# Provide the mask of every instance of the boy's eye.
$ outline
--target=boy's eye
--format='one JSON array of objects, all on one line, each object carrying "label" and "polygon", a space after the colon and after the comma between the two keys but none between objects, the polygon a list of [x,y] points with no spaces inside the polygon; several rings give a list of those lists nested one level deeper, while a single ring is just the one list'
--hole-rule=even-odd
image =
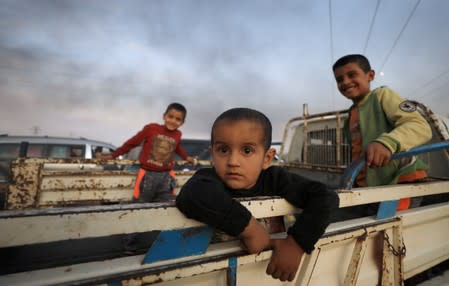
[{"label": "boy's eye", "polygon": [[175,120],[180,122],[183,120],[179,117],[173,116],[174,115],[169,115],[168,118],[172,120]]},{"label": "boy's eye", "polygon": [[215,149],[216,152],[219,153],[226,154],[229,150],[230,149],[226,146],[217,146]]},{"label": "boy's eye", "polygon": [[248,155],[252,154],[255,151],[253,147],[249,146],[246,146],[242,148],[242,150],[243,154]]},{"label": "boy's eye", "polygon": [[348,75],[350,78],[354,78],[357,74],[357,72],[353,71],[352,71],[348,73]]}]

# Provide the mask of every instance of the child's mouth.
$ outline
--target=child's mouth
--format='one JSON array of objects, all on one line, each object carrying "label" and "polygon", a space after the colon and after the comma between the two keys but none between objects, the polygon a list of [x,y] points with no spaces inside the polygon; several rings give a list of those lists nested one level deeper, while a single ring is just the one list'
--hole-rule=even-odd
[{"label": "child's mouth", "polygon": [[356,88],[352,86],[353,87],[349,87],[345,89],[346,94],[347,93],[350,92]]},{"label": "child's mouth", "polygon": [[231,179],[236,179],[241,177],[242,176],[238,173],[230,172],[231,173],[226,173],[226,177],[230,178]]}]

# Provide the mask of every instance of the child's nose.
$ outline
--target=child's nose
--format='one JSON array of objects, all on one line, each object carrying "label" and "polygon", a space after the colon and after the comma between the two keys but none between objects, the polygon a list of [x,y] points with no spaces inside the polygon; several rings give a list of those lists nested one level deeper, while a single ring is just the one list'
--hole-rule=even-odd
[{"label": "child's nose", "polygon": [[231,152],[228,158],[228,165],[233,166],[238,166],[239,164],[239,156],[238,152]]},{"label": "child's nose", "polygon": [[344,76],[341,81],[341,84],[344,85],[350,82],[348,77]]}]

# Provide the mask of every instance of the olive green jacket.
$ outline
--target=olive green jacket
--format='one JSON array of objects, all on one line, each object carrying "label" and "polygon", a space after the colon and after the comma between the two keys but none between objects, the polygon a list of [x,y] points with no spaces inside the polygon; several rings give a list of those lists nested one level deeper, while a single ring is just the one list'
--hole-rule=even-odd
[{"label": "olive green jacket", "polygon": [[[359,121],[362,140],[362,150],[366,150],[367,145],[374,141],[379,142],[388,148],[392,154],[401,151],[406,151],[413,147],[426,143],[432,138],[432,132],[430,126],[417,110],[414,104],[405,100],[392,90],[387,87],[380,87],[373,90],[369,93],[360,101],[352,106],[350,110],[357,106],[359,109]],[[420,169],[426,169],[425,163],[414,157],[397,160],[393,160],[386,166],[379,168],[368,168],[366,179],[368,186],[373,186],[391,184],[395,184],[399,176],[405,175]],[[348,126],[349,118],[347,119],[345,128],[351,143],[351,138]]]}]

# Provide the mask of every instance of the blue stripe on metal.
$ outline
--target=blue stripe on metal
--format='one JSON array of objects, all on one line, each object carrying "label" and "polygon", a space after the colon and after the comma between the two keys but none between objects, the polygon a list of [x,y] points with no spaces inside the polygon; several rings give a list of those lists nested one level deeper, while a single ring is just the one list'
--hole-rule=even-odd
[{"label": "blue stripe on metal", "polygon": [[[431,144],[422,145],[411,149],[405,152],[401,152],[393,154],[390,160],[401,159],[399,158],[409,157],[423,153],[433,152],[446,149],[449,149],[449,140]],[[365,155],[361,156],[357,159],[353,161],[349,167],[345,170],[342,176],[342,180],[341,185],[344,188],[349,190],[352,189],[353,184],[356,178],[365,165]]]},{"label": "blue stripe on metal", "polygon": [[360,155],[356,160],[354,160],[348,168],[346,168],[342,176],[341,186],[345,189],[350,190],[351,190],[354,183],[357,177],[361,170],[365,167],[366,163],[365,154]]},{"label": "blue stripe on metal", "polygon": [[206,251],[212,236],[213,228],[201,226],[203,227],[197,227],[182,229],[162,231],[149,249],[144,258],[143,263],[146,264],[164,260],[178,258],[187,256],[203,254]]},{"label": "blue stripe on metal", "polygon": [[106,285],[111,286],[121,286],[121,284],[122,286],[121,281],[113,281],[115,282],[110,282]]},{"label": "blue stripe on metal", "polygon": [[230,257],[228,261],[228,267],[229,265],[227,272],[227,286],[236,286],[237,280],[236,282],[237,268],[237,258],[235,257]]},{"label": "blue stripe on metal", "polygon": [[399,200],[391,200],[389,201],[384,201],[380,203],[377,214],[377,219],[383,219],[392,217],[396,214],[396,210],[399,202]]}]

